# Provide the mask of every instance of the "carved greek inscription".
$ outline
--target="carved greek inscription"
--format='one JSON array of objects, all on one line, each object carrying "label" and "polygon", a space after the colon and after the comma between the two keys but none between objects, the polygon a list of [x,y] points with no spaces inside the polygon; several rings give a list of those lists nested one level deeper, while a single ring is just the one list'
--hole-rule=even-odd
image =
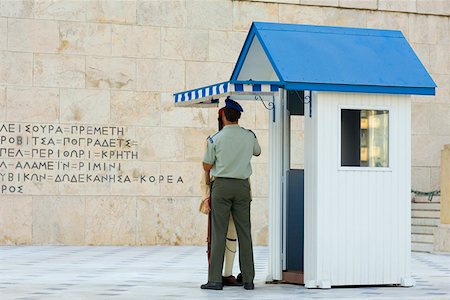
[{"label": "carved greek inscription", "polygon": [[128,136],[128,128],[121,126],[115,126],[40,124],[14,122],[12,123],[0,123],[0,194],[47,194],[58,193],[56,189],[48,189],[49,186],[62,185],[70,185],[81,189],[98,185],[134,185],[183,184],[183,178],[175,174],[145,174],[145,171],[137,171],[129,166],[138,165],[140,157],[138,147],[139,143]]}]

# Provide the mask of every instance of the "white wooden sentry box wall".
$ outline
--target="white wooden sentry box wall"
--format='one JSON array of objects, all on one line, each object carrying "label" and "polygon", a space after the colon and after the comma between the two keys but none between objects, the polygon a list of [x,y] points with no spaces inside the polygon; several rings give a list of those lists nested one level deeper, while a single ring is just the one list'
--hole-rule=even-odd
[{"label": "white wooden sentry box wall", "polygon": [[[411,285],[410,278],[410,208],[411,118],[411,98],[407,95],[365,94],[322,92],[312,92],[312,118],[305,114],[305,263],[304,275],[306,287],[322,287],[342,285],[379,284],[394,284]],[[389,168],[341,167],[340,149],[341,145],[341,109],[350,109],[389,110]],[[309,105],[305,105],[305,112],[309,111]]]}]

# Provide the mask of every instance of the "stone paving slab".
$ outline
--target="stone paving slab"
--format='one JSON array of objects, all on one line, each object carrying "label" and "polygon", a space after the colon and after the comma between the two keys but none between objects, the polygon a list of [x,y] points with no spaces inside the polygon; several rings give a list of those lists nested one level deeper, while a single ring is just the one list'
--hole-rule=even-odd
[{"label": "stone paving slab", "polygon": [[[143,247],[83,247],[61,246],[2,246],[0,250],[0,299],[170,299],[327,299],[450,299],[450,255],[440,254],[412,253],[412,270],[417,286],[411,288],[393,287],[381,287],[335,288],[327,290],[313,289],[306,289],[302,286],[283,284],[265,284],[268,252],[267,247],[255,247],[256,289],[248,292],[241,287],[225,287],[223,291],[203,291],[198,287],[207,280],[207,265],[204,247],[179,246],[175,247],[165,246]],[[235,273],[237,273],[238,267],[236,258]]]}]

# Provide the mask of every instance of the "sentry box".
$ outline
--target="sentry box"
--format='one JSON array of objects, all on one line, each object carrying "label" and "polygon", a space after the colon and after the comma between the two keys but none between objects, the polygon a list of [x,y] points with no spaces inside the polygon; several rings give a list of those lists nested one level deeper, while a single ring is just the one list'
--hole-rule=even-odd
[{"label": "sentry box", "polygon": [[[434,95],[436,85],[400,31],[269,23],[253,23],[229,81],[174,94],[175,107],[217,106],[220,99],[230,96],[237,100],[262,100],[269,110],[269,268],[268,281],[280,281],[300,283],[309,288],[326,288],[349,285],[393,285],[410,286],[414,285],[410,269],[411,248],[410,231],[411,149],[411,95]],[[290,119],[292,115],[304,115],[304,170],[290,169]]]}]

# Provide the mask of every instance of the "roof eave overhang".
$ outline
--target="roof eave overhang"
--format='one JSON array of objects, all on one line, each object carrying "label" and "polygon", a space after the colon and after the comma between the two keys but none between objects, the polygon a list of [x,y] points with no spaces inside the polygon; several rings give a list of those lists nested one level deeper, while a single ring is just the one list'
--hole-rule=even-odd
[{"label": "roof eave overhang", "polygon": [[420,95],[435,95],[435,87],[408,87],[386,86],[362,85],[331,84],[319,83],[311,83],[289,82],[284,82],[282,85],[285,89],[290,90],[307,90],[316,91],[339,92],[368,93],[395,94]]},{"label": "roof eave overhang", "polygon": [[406,87],[384,86],[358,85],[332,84],[305,83],[293,82],[283,82],[279,81],[275,82],[237,81],[228,81],[211,85],[174,94],[175,104],[176,107],[217,107],[220,99],[230,96],[236,100],[254,100],[255,96],[268,97],[274,96],[278,92],[279,88],[283,88],[287,90],[304,90],[324,92],[370,93],[387,94],[424,95],[435,95],[435,87]]}]

